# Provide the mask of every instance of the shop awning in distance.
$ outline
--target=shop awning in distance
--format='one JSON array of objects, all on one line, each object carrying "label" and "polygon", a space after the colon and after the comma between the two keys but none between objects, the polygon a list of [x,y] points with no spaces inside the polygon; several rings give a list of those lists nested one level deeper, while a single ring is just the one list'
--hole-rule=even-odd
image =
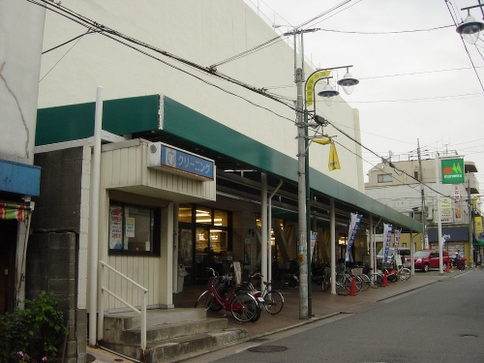
[{"label": "shop awning in distance", "polygon": [[5,202],[0,202],[0,220],[13,220],[15,219],[21,222],[27,219],[31,211],[30,206],[22,204],[18,204]]}]

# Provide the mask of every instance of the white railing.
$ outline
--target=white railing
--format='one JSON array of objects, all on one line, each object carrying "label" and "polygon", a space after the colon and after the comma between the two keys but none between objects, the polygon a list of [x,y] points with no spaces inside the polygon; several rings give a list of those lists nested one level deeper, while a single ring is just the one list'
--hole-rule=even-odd
[{"label": "white railing", "polygon": [[[98,336],[101,341],[103,339],[104,325],[104,293],[106,293],[122,303],[141,316],[141,344],[142,356],[144,356],[146,345],[147,323],[146,313],[147,309],[147,297],[148,289],[147,289],[115,269],[103,261],[100,261],[100,290],[101,292],[99,300]],[[140,293],[141,308],[139,309],[111,291],[104,285],[104,269],[105,267],[133,285]]]}]

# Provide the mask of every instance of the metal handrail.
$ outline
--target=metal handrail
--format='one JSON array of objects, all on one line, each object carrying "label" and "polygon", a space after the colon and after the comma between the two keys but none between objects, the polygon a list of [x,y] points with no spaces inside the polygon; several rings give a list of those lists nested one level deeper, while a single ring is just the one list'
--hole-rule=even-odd
[{"label": "metal handrail", "polygon": [[[141,316],[141,344],[142,356],[144,356],[146,348],[147,322],[146,312],[147,310],[147,297],[148,289],[139,284],[101,260],[100,261],[100,288],[101,292],[99,300],[99,305],[100,317],[98,320],[98,336],[101,341],[103,339],[104,323],[104,292],[108,293],[111,296],[122,303]],[[141,309],[137,308],[113,292],[103,285],[104,279],[104,267],[105,267],[135,286],[142,294],[143,292],[142,299]]]}]

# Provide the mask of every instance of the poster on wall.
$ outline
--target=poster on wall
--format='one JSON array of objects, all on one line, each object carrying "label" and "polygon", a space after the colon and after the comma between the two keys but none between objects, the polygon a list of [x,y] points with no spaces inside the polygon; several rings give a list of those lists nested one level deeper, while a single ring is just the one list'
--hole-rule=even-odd
[{"label": "poster on wall", "polygon": [[123,207],[110,207],[110,218],[109,222],[110,226],[109,243],[109,249],[122,249],[122,237]]},{"label": "poster on wall", "polygon": [[126,237],[130,238],[134,238],[135,236],[135,218],[131,217],[126,217],[125,220],[125,229]]}]

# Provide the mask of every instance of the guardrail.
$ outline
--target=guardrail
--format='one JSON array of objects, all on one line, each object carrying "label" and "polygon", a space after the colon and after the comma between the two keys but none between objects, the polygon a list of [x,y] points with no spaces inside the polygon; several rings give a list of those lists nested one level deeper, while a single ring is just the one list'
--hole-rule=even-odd
[{"label": "guardrail", "polygon": [[[122,303],[141,316],[141,344],[142,356],[144,356],[146,347],[147,323],[146,310],[147,312],[147,297],[148,289],[139,284],[115,269],[103,261],[100,261],[100,288],[101,292],[99,302],[98,335],[99,339],[103,340],[104,324],[104,293],[106,293]],[[103,285],[104,279],[105,267],[133,285],[142,295],[140,300],[142,301],[140,310],[116,294]]]}]

